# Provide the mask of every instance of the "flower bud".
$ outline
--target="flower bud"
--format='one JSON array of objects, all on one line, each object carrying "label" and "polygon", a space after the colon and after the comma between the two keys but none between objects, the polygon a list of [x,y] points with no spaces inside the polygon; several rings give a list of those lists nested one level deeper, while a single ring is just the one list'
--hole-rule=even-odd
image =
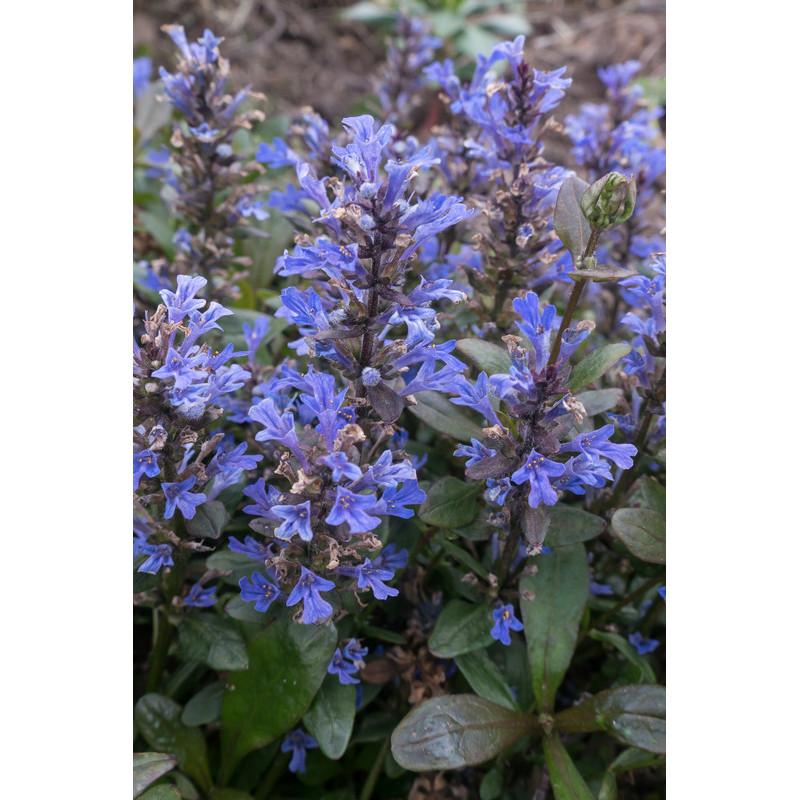
[{"label": "flower bud", "polygon": [[581,198],[580,205],[585,217],[593,228],[603,230],[609,230],[621,224],[630,218],[634,210],[636,198],[636,184],[633,174],[629,179],[616,172],[611,172],[590,185]]}]

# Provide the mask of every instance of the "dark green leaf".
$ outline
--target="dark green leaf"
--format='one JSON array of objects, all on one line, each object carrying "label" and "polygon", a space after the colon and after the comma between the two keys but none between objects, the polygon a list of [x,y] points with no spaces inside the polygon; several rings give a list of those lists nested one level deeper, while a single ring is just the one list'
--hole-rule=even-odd
[{"label": "dark green leaf", "polygon": [[656,511],[642,508],[623,508],[614,512],[611,521],[611,528],[613,532],[626,546],[633,555],[644,561],[660,564],[666,564],[666,520],[664,515]]},{"label": "dark green leaf", "polygon": [[143,794],[139,796],[139,800],[182,800],[183,794],[177,786],[170,784],[160,784],[149,789]]},{"label": "dark green leaf", "polygon": [[230,687],[223,698],[221,742],[222,756],[221,776],[227,781],[236,764],[249,752],[271,742],[294,726],[307,710],[324,678],[338,639],[336,629],[331,623],[321,626],[297,624],[284,615],[251,641],[248,651],[250,665],[247,672],[232,672],[227,680]]},{"label": "dark green leaf", "polygon": [[613,773],[607,771],[603,776],[603,777],[598,795],[598,800],[617,800],[617,790],[616,779]]},{"label": "dark green leaf", "polygon": [[221,714],[222,701],[225,691],[225,681],[218,681],[203,688],[187,702],[180,719],[185,725],[197,726],[218,721]]},{"label": "dark green leaf", "polygon": [[556,800],[595,800],[583,778],[558,737],[554,736],[546,736],[543,740],[545,756],[552,790]]},{"label": "dark green leaf", "polygon": [[134,709],[134,719],[139,731],[150,746],[160,752],[168,752],[176,756],[181,770],[207,792],[212,783],[207,760],[205,740],[199,728],[186,726],[180,721],[182,710],[181,706],[168,698],[157,694],[146,694],[139,699]]},{"label": "dark green leaf", "polygon": [[639,505],[643,508],[666,515],[666,489],[654,477],[643,477],[638,486],[631,496],[630,501],[631,505]]},{"label": "dark green leaf", "polygon": [[580,207],[580,200],[589,185],[587,182],[577,177],[571,177],[564,181],[558,193],[554,214],[554,226],[556,233],[572,256],[575,263],[582,257],[589,240],[591,232],[589,223]]},{"label": "dark green leaf", "polygon": [[457,341],[456,350],[462,353],[476,366],[478,370],[486,372],[489,376],[499,373],[508,373],[511,365],[511,360],[507,349],[490,342],[474,338],[465,338]]},{"label": "dark green leaf", "polygon": [[656,755],[636,747],[632,747],[625,750],[609,765],[608,769],[617,774],[635,769],[659,765],[665,763],[665,759],[661,756]]},{"label": "dark green leaf", "polygon": [[454,542],[450,541],[440,534],[435,540],[437,544],[456,560],[468,567],[474,573],[485,580],[488,580],[488,572],[484,566],[480,563],[464,549],[459,546]]},{"label": "dark green leaf", "polygon": [[389,712],[374,711],[365,716],[357,732],[351,739],[351,744],[369,743],[378,741],[382,742],[389,736],[395,727],[396,723],[396,715]]},{"label": "dark green leaf", "polygon": [[352,731],[356,709],[356,685],[342,685],[337,676],[328,674],[325,678],[322,685],[313,702],[303,718],[303,723],[308,731],[316,740],[321,750],[328,758],[338,759],[345,753]]},{"label": "dark green leaf", "polygon": [[229,618],[217,616],[208,612],[192,613],[182,620],[178,629],[179,638],[178,657],[184,660],[200,661],[217,670],[247,669],[248,663],[246,645],[234,623]]},{"label": "dark green leaf", "polygon": [[478,515],[469,525],[452,529],[453,532],[458,534],[460,537],[474,541],[484,541],[490,539],[497,531],[496,527],[490,525],[487,519],[487,514],[485,510],[479,510]]},{"label": "dark green leaf", "polygon": [[536,720],[530,715],[510,710],[475,695],[450,695],[428,699],[414,708],[398,725],[391,737],[393,755],[398,763],[406,769],[419,772],[431,770],[456,769],[485,762],[534,729]]},{"label": "dark green leaf", "polygon": [[467,680],[474,691],[482,697],[512,710],[518,710],[518,705],[502,673],[497,665],[490,657],[484,648],[460,655],[454,659],[458,668]]},{"label": "dark green leaf", "polygon": [[589,632],[590,638],[610,644],[622,653],[625,657],[629,661],[640,670],[640,682],[645,683],[656,683],[657,679],[652,668],[643,655],[640,655],[636,650],[628,641],[618,634],[593,630]]},{"label": "dark green leaf", "polygon": [[654,753],[662,753],[666,751],[665,728],[666,704],[666,691],[664,687],[650,684],[638,684],[604,691],[581,703],[556,715],[555,723],[558,730],[572,732],[585,732],[603,730],[621,742]]},{"label": "dark green leaf", "polygon": [[253,800],[253,795],[246,792],[230,788],[223,788],[221,789],[215,788],[209,797],[209,800]]},{"label": "dark green leaf", "polygon": [[429,648],[436,655],[442,658],[452,658],[491,645],[494,641],[489,632],[493,626],[491,608],[488,604],[476,605],[456,599],[449,601],[441,612],[429,641]]},{"label": "dark green leaf", "polygon": [[177,763],[177,758],[167,753],[159,753],[148,752],[144,753],[133,753],[133,798],[137,797],[148,786],[160,777],[173,769]]},{"label": "dark green leaf", "polygon": [[265,612],[261,612],[256,610],[253,602],[247,602],[242,599],[241,595],[237,595],[227,602],[224,608],[226,614],[235,619],[247,622],[259,622],[264,623],[271,618],[273,612],[270,608]]},{"label": "dark green leaf", "polygon": [[498,800],[502,794],[503,782],[503,772],[498,766],[494,766],[484,777],[481,782],[479,790],[479,795],[481,800]]},{"label": "dark green leaf", "polygon": [[414,393],[417,405],[409,407],[409,411],[435,430],[448,435],[459,441],[467,441],[472,438],[483,439],[482,429],[459,410],[457,406],[452,403],[439,392],[427,391]]},{"label": "dark green leaf", "polygon": [[384,770],[389,778],[393,779],[398,777],[406,771],[403,767],[398,764],[394,758],[390,750],[388,749],[384,763]]},{"label": "dark green leaf", "polygon": [[574,281],[585,279],[592,279],[598,282],[607,282],[620,280],[632,277],[639,273],[635,270],[628,269],[626,268],[599,264],[592,267],[577,269],[565,274]]},{"label": "dark green leaf", "polygon": [[567,386],[573,393],[596,381],[621,359],[630,353],[633,348],[629,343],[613,343],[595,350],[578,363],[573,369],[567,382]]},{"label": "dark green leaf", "polygon": [[452,528],[467,525],[477,516],[476,498],[482,487],[479,483],[467,484],[452,476],[445,476],[428,489],[426,498],[418,510],[418,517],[423,521],[429,524],[447,528]]},{"label": "dark green leaf", "polygon": [[216,500],[208,501],[197,507],[195,515],[192,519],[186,521],[187,531],[191,537],[218,539],[230,519],[228,512],[224,504]]},{"label": "dark green leaf", "polygon": [[[572,658],[584,607],[588,597],[589,573],[585,550],[582,543],[554,549],[551,553],[537,556],[532,563],[537,567],[536,575],[525,575],[520,582],[520,602],[535,696],[540,711],[552,712],[556,689],[561,683]],[[526,599],[526,593],[532,593],[535,599]]]},{"label": "dark green leaf", "polygon": [[587,512],[575,506],[564,505],[560,503],[549,510],[550,522],[546,538],[546,543],[550,548],[567,546],[586,541],[596,537],[605,529],[606,523],[601,517]]},{"label": "dark green leaf", "polygon": [[365,636],[396,644],[407,645],[407,639],[403,634],[368,625],[365,625],[362,630]]}]

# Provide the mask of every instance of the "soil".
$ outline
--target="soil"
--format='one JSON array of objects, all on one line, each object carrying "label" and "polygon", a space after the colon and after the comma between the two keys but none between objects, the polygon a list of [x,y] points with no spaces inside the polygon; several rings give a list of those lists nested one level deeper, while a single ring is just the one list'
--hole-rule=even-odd
[{"label": "soil", "polygon": [[[373,81],[384,59],[384,35],[363,24],[338,19],[339,12],[351,3],[346,0],[171,0],[134,0],[133,37],[137,53],[145,48],[155,65],[174,66],[174,46],[160,27],[165,24],[183,24],[191,41],[201,36],[205,26],[225,38],[224,52],[231,65],[231,87],[247,86],[266,95],[274,113],[292,114],[300,107],[310,105],[333,125],[352,112],[354,104],[372,92]],[[665,2],[642,0],[549,0],[525,3],[525,12],[534,29],[525,44],[532,65],[545,71],[567,65],[567,74],[574,80],[556,115],[560,120],[584,102],[599,102],[605,91],[596,74],[596,68],[635,59],[642,63],[641,75],[660,80],[665,74]]]}]

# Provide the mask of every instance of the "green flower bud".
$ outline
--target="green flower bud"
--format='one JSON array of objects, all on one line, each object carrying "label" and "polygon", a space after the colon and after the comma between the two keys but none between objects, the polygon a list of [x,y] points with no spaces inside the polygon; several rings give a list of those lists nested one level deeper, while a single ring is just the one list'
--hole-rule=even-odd
[{"label": "green flower bud", "polygon": [[616,172],[611,172],[590,185],[581,198],[580,205],[585,217],[593,228],[603,230],[609,230],[621,224],[630,218],[634,210],[636,199],[636,185],[634,176],[627,178]]}]

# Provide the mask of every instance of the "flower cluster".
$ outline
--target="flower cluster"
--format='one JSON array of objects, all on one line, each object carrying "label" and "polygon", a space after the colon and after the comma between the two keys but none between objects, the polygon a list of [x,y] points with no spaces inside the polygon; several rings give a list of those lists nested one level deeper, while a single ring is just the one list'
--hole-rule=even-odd
[{"label": "flower cluster", "polygon": [[[481,258],[480,267],[464,270],[476,291],[494,299],[493,312],[479,306],[482,319],[505,327],[503,312],[507,298],[529,287],[562,275],[565,263],[559,260],[561,245],[552,228],[552,211],[560,186],[572,172],[543,158],[543,136],[553,125],[552,115],[572,80],[563,76],[566,66],[548,73],[534,68],[523,58],[524,36],[518,36],[514,41],[497,44],[488,57],[479,57],[471,83],[462,86],[450,59],[426,68],[427,77],[440,85],[453,118],[452,124],[433,138],[444,178],[486,215],[487,227],[476,239]],[[492,68],[507,62],[511,74],[507,77]]]},{"label": "flower cluster", "polygon": [[171,141],[171,167],[165,174],[165,198],[170,201],[173,212],[184,222],[175,235],[176,259],[170,271],[180,273],[195,272],[212,280],[209,289],[216,298],[236,296],[235,283],[245,277],[249,259],[234,254],[234,233],[251,219],[262,220],[268,216],[263,200],[256,199],[263,187],[249,181],[249,176],[263,171],[258,163],[244,159],[235,149],[233,139],[238,130],[251,128],[253,122],[264,120],[264,113],[259,110],[241,110],[246,100],[264,98],[245,89],[229,95],[226,87],[230,64],[219,53],[220,39],[207,30],[196,43],[188,43],[183,28],[177,24],[163,27],[178,48],[179,54],[176,71],[170,74],[163,67],[158,71],[164,84],[164,97],[179,113],[180,117],[174,126]]},{"label": "flower cluster", "polygon": [[[275,599],[283,597],[288,608],[302,602],[302,622],[308,624],[331,616],[334,607],[323,597],[345,578],[353,579],[343,591],[371,590],[374,597],[381,600],[397,594],[397,590],[385,584],[405,562],[390,546],[382,551],[382,542],[372,533],[385,517],[409,518],[413,513],[409,507],[425,500],[410,459],[403,451],[386,447],[376,457],[365,461],[363,445],[368,437],[356,421],[355,407],[347,403],[347,390],[338,390],[333,376],[315,371],[311,366],[304,375],[285,364],[261,388],[267,395],[251,407],[248,417],[260,427],[255,437],[279,464],[274,473],[289,482],[285,490],[261,478],[244,491],[255,502],[243,509],[254,517],[249,526],[264,538],[264,542],[231,540],[231,548],[265,563],[267,575],[256,572],[249,581],[244,577],[240,584],[244,601],[256,601],[256,609],[264,612]],[[304,426],[300,431],[295,423],[295,412]],[[299,393],[293,401],[286,389]],[[369,451],[378,449],[380,438]]]},{"label": "flower cluster", "polygon": [[[133,365],[134,389],[134,442],[133,467],[134,509],[143,524],[140,551],[150,557],[140,567],[140,571],[155,572],[162,566],[172,564],[172,546],[182,543],[172,528],[154,519],[190,521],[194,519],[200,506],[215,499],[225,487],[239,480],[245,471],[253,469],[264,456],[246,454],[246,443],[235,445],[220,432],[212,435],[208,429],[221,417],[220,398],[241,388],[250,374],[231,359],[242,355],[229,344],[221,351],[214,350],[200,338],[219,327],[218,319],[232,313],[215,301],[209,302],[195,295],[207,285],[204,277],[179,275],[175,291],[161,290],[162,303],[153,315],[145,318],[139,344],[134,340]],[[198,601],[199,596],[191,596],[190,603]],[[156,515],[154,508],[164,506]]]}]

